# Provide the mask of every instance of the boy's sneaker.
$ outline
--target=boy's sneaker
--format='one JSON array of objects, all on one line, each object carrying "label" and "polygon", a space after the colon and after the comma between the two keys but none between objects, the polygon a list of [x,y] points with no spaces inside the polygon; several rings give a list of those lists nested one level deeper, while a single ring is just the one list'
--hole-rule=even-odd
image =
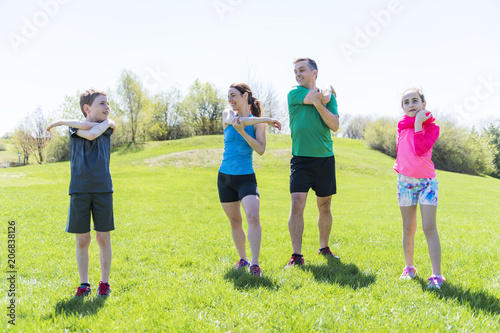
[{"label": "boy's sneaker", "polygon": [[257,277],[261,277],[262,276],[262,272],[261,268],[257,265],[251,265],[250,268],[250,272],[253,276]]},{"label": "boy's sneaker", "polygon": [[413,266],[413,268],[406,266],[403,271],[400,277],[400,279],[412,279],[417,275],[417,271]]},{"label": "boy's sneaker", "polygon": [[324,247],[326,248],[319,249],[318,254],[322,255],[328,258],[329,257],[335,258],[336,259],[340,259],[340,257],[336,255],[332,252],[331,251],[329,247]]},{"label": "boy's sneaker", "polygon": [[446,282],[446,280],[444,276],[433,276],[427,280],[429,281],[428,289],[440,289],[442,285]]},{"label": "boy's sneaker", "polygon": [[91,291],[91,289],[90,285],[85,285],[83,284],[77,288],[77,291],[74,297],[77,298],[83,298],[86,296],[90,295]]},{"label": "boy's sneaker", "polygon": [[304,261],[303,256],[304,255],[293,253],[291,258],[286,267],[297,266],[304,265]]},{"label": "boy's sneaker", "polygon": [[102,280],[99,284],[97,295],[97,297],[99,297],[106,298],[110,296],[111,290],[109,283],[103,283]]},{"label": "boy's sneaker", "polygon": [[250,262],[248,262],[248,261],[244,259],[240,259],[237,263],[235,269],[236,270],[243,269],[250,266]]}]

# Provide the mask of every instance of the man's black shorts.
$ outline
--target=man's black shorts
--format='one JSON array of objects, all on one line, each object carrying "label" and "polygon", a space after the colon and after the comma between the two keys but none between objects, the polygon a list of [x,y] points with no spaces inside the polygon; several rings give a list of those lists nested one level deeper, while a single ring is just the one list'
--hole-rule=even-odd
[{"label": "man's black shorts", "polygon": [[70,233],[86,233],[91,231],[90,225],[91,215],[94,223],[94,230],[104,232],[114,230],[113,199],[113,193],[72,193],[70,196],[70,201],[66,231]]},{"label": "man's black shorts", "polygon": [[259,196],[259,192],[257,187],[257,183],[255,174],[241,175],[229,175],[224,173],[218,172],[218,180],[217,182],[220,202],[223,203],[241,201],[245,196],[250,195],[254,195]]},{"label": "man's black shorts", "polygon": [[312,188],[318,197],[326,197],[336,193],[335,156],[327,157],[309,157],[293,156],[290,163],[291,167],[290,178],[290,193],[301,192],[307,192]]}]

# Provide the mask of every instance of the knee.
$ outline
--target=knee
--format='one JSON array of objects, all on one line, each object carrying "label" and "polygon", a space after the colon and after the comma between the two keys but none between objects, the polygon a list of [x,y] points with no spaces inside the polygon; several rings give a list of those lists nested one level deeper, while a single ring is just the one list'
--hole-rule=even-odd
[{"label": "knee", "polygon": [[437,235],[437,228],[435,223],[431,223],[427,224],[424,223],[422,227],[424,233],[426,237],[431,237]]},{"label": "knee", "polygon": [[255,225],[257,225],[260,223],[260,219],[258,211],[250,211],[246,213],[246,215],[247,223]]},{"label": "knee", "polygon": [[301,198],[296,198],[292,197],[291,208],[291,213],[294,215],[302,215],[305,207],[305,200],[304,200]]},{"label": "knee", "polygon": [[88,248],[91,241],[91,239],[90,234],[85,234],[83,235],[77,235],[76,238],[76,246],[81,249]]},{"label": "knee", "polygon": [[109,246],[109,245],[111,242],[110,237],[110,233],[108,232],[96,232],[96,240],[99,246]]}]

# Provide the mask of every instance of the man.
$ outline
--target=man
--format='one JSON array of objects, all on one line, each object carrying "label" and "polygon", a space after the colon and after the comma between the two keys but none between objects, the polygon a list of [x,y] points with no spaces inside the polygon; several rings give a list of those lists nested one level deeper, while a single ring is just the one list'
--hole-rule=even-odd
[{"label": "man", "polygon": [[319,216],[318,220],[320,247],[319,253],[327,257],[340,258],[330,251],[328,244],[332,224],[331,203],[331,196],[336,193],[335,164],[331,131],[337,131],[339,127],[339,120],[335,95],[328,89],[322,90],[316,87],[316,81],[318,73],[316,62],[309,58],[299,58],[294,61],[294,70],[298,86],[293,87],[288,96],[288,102],[292,143],[292,152],[290,180],[291,208],[288,225],[292,243],[293,253],[287,266],[303,265],[304,261],[302,253],[302,238],[304,226],[303,214],[309,189],[313,189],[316,193]]}]

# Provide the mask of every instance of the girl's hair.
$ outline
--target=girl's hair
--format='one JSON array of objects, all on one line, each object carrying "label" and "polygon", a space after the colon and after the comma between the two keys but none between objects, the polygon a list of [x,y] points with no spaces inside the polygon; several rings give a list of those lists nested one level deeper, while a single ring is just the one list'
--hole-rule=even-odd
[{"label": "girl's hair", "polygon": [[90,89],[85,91],[80,95],[80,106],[81,110],[85,117],[87,116],[83,108],[85,104],[91,106],[96,98],[101,95],[106,96],[108,95],[103,91],[94,89]]},{"label": "girl's hair", "polygon": [[[402,97],[406,95],[408,93],[413,93],[413,92],[418,94],[421,99],[422,103],[426,102],[425,97],[422,90],[419,88],[409,88],[402,93]],[[403,107],[403,100],[401,100],[401,104]]]},{"label": "girl's hair", "polygon": [[250,106],[251,111],[252,115],[256,117],[260,117],[262,113],[262,111],[261,102],[256,98],[252,96],[252,92],[250,88],[247,84],[243,83],[234,83],[229,87],[232,88],[237,89],[240,93],[242,96],[246,91],[248,94],[248,99],[247,101]]}]

